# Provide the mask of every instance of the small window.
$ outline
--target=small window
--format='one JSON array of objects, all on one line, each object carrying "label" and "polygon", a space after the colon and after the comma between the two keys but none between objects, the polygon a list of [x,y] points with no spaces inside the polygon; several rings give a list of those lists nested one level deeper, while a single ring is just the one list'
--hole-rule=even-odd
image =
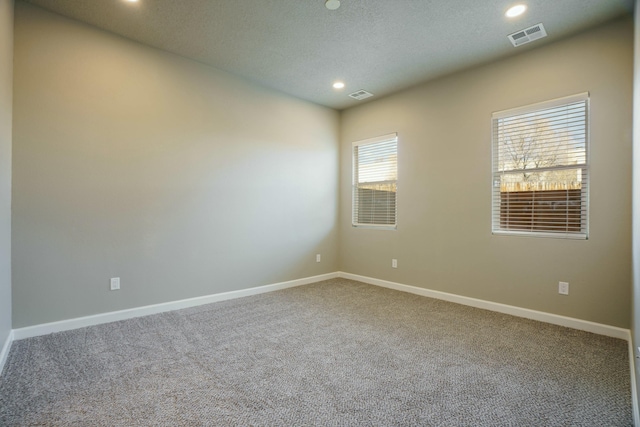
[{"label": "small window", "polygon": [[397,134],[392,134],[353,143],[353,188],[352,192],[353,202],[353,210],[352,225],[358,227],[362,226],[392,229],[396,228],[396,221],[397,207],[396,203],[397,185]]},{"label": "small window", "polygon": [[493,163],[492,228],[494,234],[505,234],[586,239],[588,234],[588,200],[589,178],[588,140],[589,134],[589,102],[588,93],[577,95],[492,114]]}]

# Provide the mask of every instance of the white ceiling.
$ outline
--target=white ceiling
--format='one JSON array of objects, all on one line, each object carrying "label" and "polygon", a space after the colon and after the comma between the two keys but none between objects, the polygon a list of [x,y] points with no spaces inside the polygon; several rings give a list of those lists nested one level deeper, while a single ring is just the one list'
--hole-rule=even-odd
[{"label": "white ceiling", "polygon": [[[631,12],[634,0],[341,0],[341,7],[333,11],[326,9],[323,0],[142,0],[135,4],[120,0],[23,0],[59,14],[79,20],[139,42],[187,57],[280,91],[329,107],[341,109],[361,103],[348,97],[349,93],[364,89],[375,94],[370,100],[439,76],[477,64],[531,49]],[[506,35],[541,22],[545,25],[549,37],[515,48],[507,40]],[[529,10],[519,18],[509,19],[503,15],[507,8],[518,3],[525,3]],[[338,78],[346,83],[346,88],[338,92],[330,86]]]}]

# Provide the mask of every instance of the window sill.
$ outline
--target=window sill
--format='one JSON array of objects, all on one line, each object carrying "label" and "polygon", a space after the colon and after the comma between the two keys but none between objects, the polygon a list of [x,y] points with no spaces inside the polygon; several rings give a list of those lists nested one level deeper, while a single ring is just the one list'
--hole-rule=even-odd
[{"label": "window sill", "polygon": [[582,240],[588,240],[588,236],[587,233],[563,233],[541,232],[513,231],[499,230],[493,230],[492,235],[509,236],[529,237],[544,238],[555,238],[559,239]]},{"label": "window sill", "polygon": [[366,224],[356,224],[352,223],[352,227],[355,228],[369,229],[386,230],[397,230],[397,225],[388,225]]}]

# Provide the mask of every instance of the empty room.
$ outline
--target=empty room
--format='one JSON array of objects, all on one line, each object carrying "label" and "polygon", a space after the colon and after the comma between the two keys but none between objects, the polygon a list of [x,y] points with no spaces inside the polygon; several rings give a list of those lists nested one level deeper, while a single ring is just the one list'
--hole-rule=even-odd
[{"label": "empty room", "polygon": [[0,426],[303,426],[640,426],[636,386],[640,339],[640,16],[635,0],[232,0],[0,0]]}]

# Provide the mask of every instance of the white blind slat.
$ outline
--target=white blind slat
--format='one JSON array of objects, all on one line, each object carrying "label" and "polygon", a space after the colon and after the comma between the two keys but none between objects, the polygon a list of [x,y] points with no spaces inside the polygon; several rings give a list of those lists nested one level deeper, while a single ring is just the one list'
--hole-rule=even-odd
[{"label": "white blind slat", "polygon": [[356,226],[378,226],[395,228],[397,208],[396,202],[397,182],[397,134],[393,134],[353,143],[353,177],[352,200],[353,211],[352,224]]},{"label": "white blind slat", "polygon": [[589,103],[588,94],[580,94],[561,100],[556,100],[492,114],[493,166],[492,211],[492,231],[497,234],[536,235],[575,238],[586,238],[588,233],[589,162],[588,157],[588,117]]}]

